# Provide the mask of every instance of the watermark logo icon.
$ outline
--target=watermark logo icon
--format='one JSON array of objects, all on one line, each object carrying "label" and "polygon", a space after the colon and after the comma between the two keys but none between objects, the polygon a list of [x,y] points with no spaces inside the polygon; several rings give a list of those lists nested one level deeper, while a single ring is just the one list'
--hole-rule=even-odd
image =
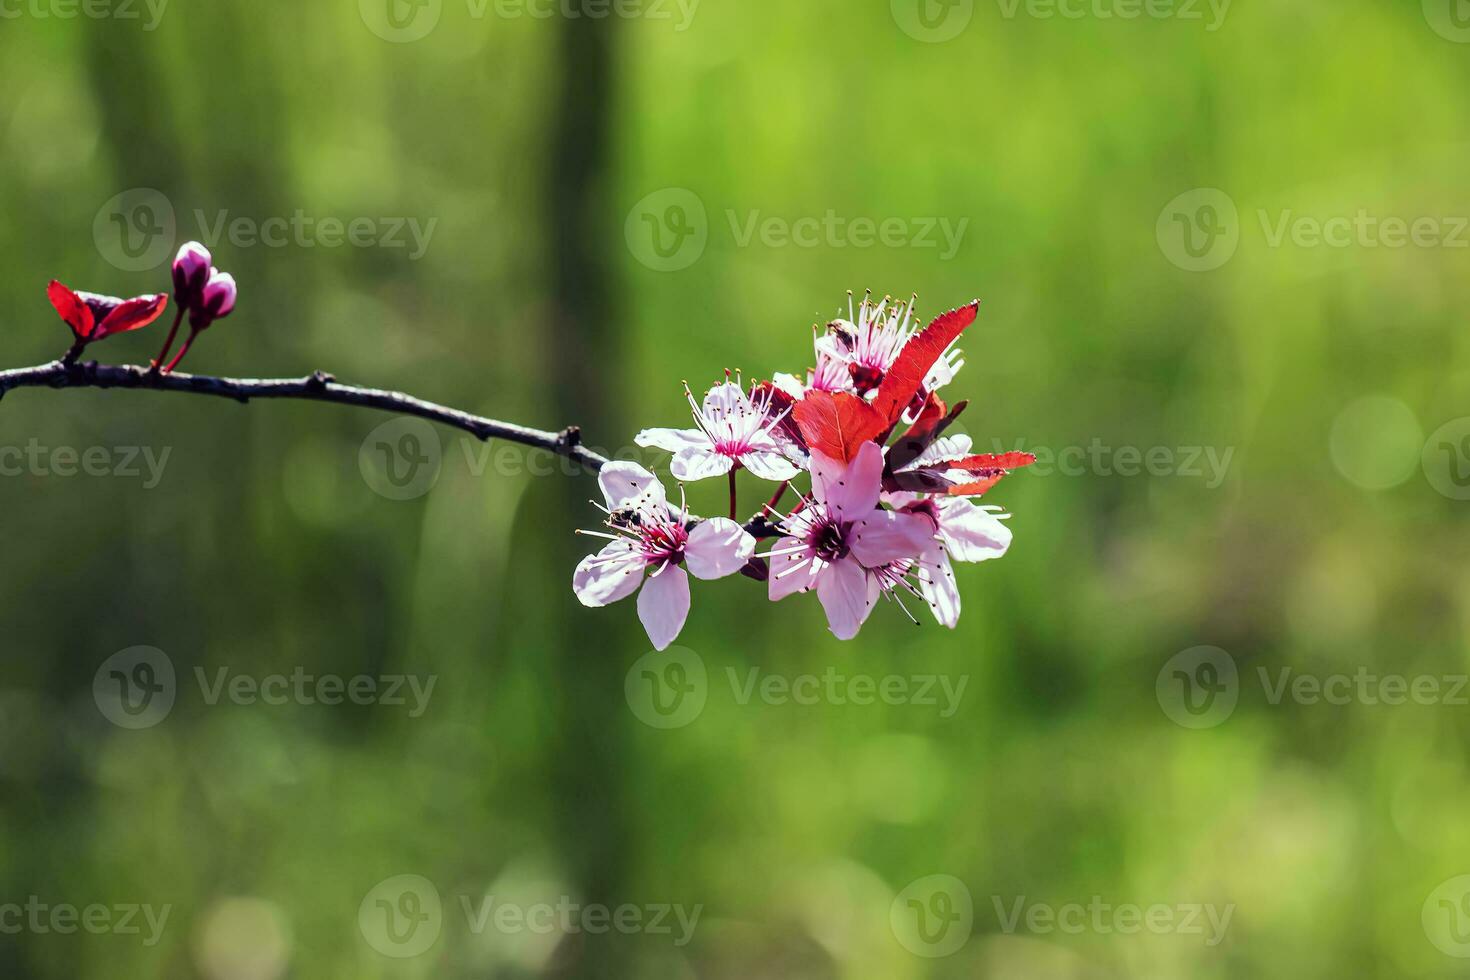
[{"label": "watermark logo icon", "polygon": [[890,926],[899,943],[910,952],[925,958],[942,958],[957,952],[968,941],[973,929],[973,900],[967,886],[957,878],[947,875],[930,875],[913,882],[901,891],[890,906]]},{"label": "watermark logo icon", "polygon": [[1428,24],[1440,36],[1457,43],[1470,43],[1470,0],[1422,0],[1423,13]]},{"label": "watermark logo icon", "polygon": [[164,194],[154,188],[133,188],[116,195],[103,204],[94,217],[93,234],[98,253],[111,265],[125,272],[139,272],[154,269],[171,257],[177,233],[177,221],[173,205]]},{"label": "watermark logo icon", "polygon": [[1448,498],[1458,500],[1470,500],[1470,417],[1463,417],[1448,422],[1433,433],[1423,447],[1422,466],[1426,477],[1435,490]]},{"label": "watermark logo icon", "polygon": [[426,878],[416,875],[399,875],[380,882],[365,896],[359,908],[358,920],[361,933],[372,948],[383,955],[395,958],[411,958],[423,954],[438,940],[442,926],[442,905],[436,886]]},{"label": "watermark logo icon", "polygon": [[437,27],[442,13],[442,0],[359,0],[359,11],[364,24],[379,38],[394,43],[407,43],[423,39]]},{"label": "watermark logo icon", "polygon": [[707,211],[703,201],[692,191],[682,188],[666,188],[647,195],[631,209],[625,223],[625,238],[630,252],[642,264],[655,271],[664,272],[680,271],[693,265],[701,258],[707,246],[710,232]]},{"label": "watermark logo icon", "polygon": [[379,425],[364,439],[359,451],[359,467],[365,481],[373,491],[390,500],[401,501],[415,499],[428,493],[436,484],[441,473],[442,447],[437,431],[427,420],[412,417],[400,417]]},{"label": "watermark logo icon", "polygon": [[967,29],[974,16],[974,0],[891,0],[890,5],[893,19],[905,33],[917,40],[928,43],[942,43],[956,38]]},{"label": "watermark logo icon", "polygon": [[686,648],[674,646],[664,651],[650,651],[634,663],[625,677],[625,697],[635,717],[651,727],[665,730],[685,727],[695,721],[704,710],[708,697],[708,680],[705,664],[698,654]]},{"label": "watermark logo icon", "polygon": [[1460,875],[1442,883],[1427,897],[1421,912],[1422,924],[1427,937],[1434,946],[1449,957],[1470,958],[1470,875]]},{"label": "watermark logo icon", "polygon": [[1199,188],[1179,195],[1169,202],[1160,214],[1156,226],[1156,236],[1161,251],[1171,263],[1187,271],[1200,272],[1214,270],[1224,265],[1233,257],[1239,244],[1240,226],[1239,214],[1233,199],[1222,191],[1214,188]]},{"label": "watermark logo icon", "polygon": [[93,699],[102,715],[119,727],[136,730],[150,728],[162,722],[173,709],[177,693],[175,669],[169,657],[160,649],[149,646],[134,646],[115,653],[104,661],[93,676]]},{"label": "watermark logo icon", "polygon": [[1229,653],[1217,647],[1199,646],[1177,653],[1162,668],[1156,678],[1156,698],[1166,716],[1184,728],[1201,729],[1219,726],[1233,714],[1238,701],[1240,685],[1236,663]]}]

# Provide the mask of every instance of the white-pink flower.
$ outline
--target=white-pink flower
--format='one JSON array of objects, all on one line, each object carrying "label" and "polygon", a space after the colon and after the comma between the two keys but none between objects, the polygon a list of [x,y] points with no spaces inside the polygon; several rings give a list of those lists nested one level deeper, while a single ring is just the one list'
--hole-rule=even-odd
[{"label": "white-pink flower", "polygon": [[[907,343],[921,328],[914,318],[915,297],[907,304],[891,304],[889,297],[874,305],[870,294],[865,296],[860,306],[854,311],[849,293],[849,318],[829,324],[829,332],[836,341],[836,351],[846,362],[857,393],[866,394],[877,389]],[[926,376],[924,391],[935,391],[949,383],[963,364],[962,353],[952,346],[936,362]]]},{"label": "white-pink flower", "polygon": [[830,333],[814,336],[815,367],[807,372],[807,379],[805,383],[792,374],[780,372],[773,375],[772,380],[775,386],[796,400],[800,400],[809,391],[852,392],[854,388],[851,371],[844,353],[839,349],[837,338]]},{"label": "white-pink flower", "polygon": [[739,464],[759,478],[780,482],[793,479],[801,470],[783,455],[780,442],[772,431],[782,421],[785,413],[771,413],[769,395],[751,398],[739,384],[728,381],[711,389],[699,405],[685,387],[697,429],[656,428],[640,431],[635,440],[639,446],[659,448],[674,453],[670,470],[676,479],[690,482],[726,474]]},{"label": "white-pink flower", "polygon": [[1012,531],[1001,521],[1010,516],[997,507],[977,505],[965,497],[898,492],[886,494],[885,499],[902,513],[921,516],[928,522],[932,536],[931,542],[910,570],[919,583],[920,593],[942,625],[953,629],[959,620],[961,602],[951,562],[979,562],[1001,557],[1007,552],[1012,540]]},{"label": "white-pink flower", "polygon": [[717,579],[739,572],[753,556],[755,539],[736,522],[722,517],[693,521],[684,506],[674,512],[657,477],[635,463],[616,461],[603,466],[598,477],[607,505],[609,533],[583,532],[611,539],[601,551],[581,561],[573,576],[573,589],[584,606],[601,607],[625,598],[643,586],[637,603],[639,615],[653,645],[660,650],[667,648],[681,632],[690,608],[689,572],[699,579]]},{"label": "white-pink flower", "polygon": [[775,602],[797,591],[816,590],[834,635],[843,640],[855,637],[881,594],[891,586],[878,571],[895,562],[916,557],[932,544],[933,528],[924,516],[879,509],[884,453],[876,443],[866,443],[849,465],[814,452],[810,460],[814,495],[776,525],[782,536],[770,553],[769,597]]}]

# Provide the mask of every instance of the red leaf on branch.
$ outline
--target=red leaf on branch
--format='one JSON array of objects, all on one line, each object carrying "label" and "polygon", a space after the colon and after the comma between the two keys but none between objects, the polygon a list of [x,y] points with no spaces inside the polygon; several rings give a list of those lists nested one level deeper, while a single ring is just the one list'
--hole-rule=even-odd
[{"label": "red leaf on branch", "polygon": [[979,305],[977,300],[968,305],[941,315],[908,341],[884,377],[872,406],[885,420],[886,426],[895,423],[919,392],[928,373],[950,345],[977,318]]},{"label": "red leaf on branch", "polygon": [[95,322],[91,309],[78,293],[56,280],[51,280],[47,292],[48,298],[60,317],[65,321],[78,339],[88,339],[91,335]]},{"label": "red leaf on branch", "polygon": [[1031,465],[1036,462],[1036,455],[1025,452],[1009,452],[1000,454],[982,454],[969,456],[959,460],[946,462],[945,468],[966,470],[973,472],[982,472],[994,470],[1003,470],[1007,471]]},{"label": "red leaf on branch", "polygon": [[997,484],[1007,474],[1004,472],[997,472],[974,482],[952,486],[947,491],[948,495],[957,496],[975,496],[982,495]]},{"label": "red leaf on branch", "polygon": [[155,321],[167,306],[168,298],[167,294],[151,294],[125,300],[115,297],[73,290],[58,281],[52,280],[47,291],[50,302],[79,340],[90,341],[99,340],[111,335],[139,329]]},{"label": "red leaf on branch", "polygon": [[94,340],[99,340],[108,336],[131,331],[147,326],[159,317],[168,304],[168,296],[164,294],[156,294],[125,300],[109,313],[96,328]]},{"label": "red leaf on branch", "polygon": [[793,415],[803,438],[811,449],[833,459],[850,462],[866,442],[876,439],[887,427],[887,421],[863,400],[851,394],[810,391],[794,408]]}]

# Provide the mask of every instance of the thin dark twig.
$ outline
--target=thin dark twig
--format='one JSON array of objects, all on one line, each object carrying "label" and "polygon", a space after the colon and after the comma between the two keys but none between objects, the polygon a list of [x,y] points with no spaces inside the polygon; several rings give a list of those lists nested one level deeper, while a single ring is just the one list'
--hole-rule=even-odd
[{"label": "thin dark twig", "polygon": [[319,371],[307,377],[291,379],[238,379],[176,373],[162,374],[144,367],[132,365],[103,365],[93,361],[77,363],[74,354],[69,357],[37,366],[0,371],[0,398],[13,389],[25,387],[127,389],[166,391],[215,396],[245,403],[255,399],[296,399],[353,405],[418,417],[467,432],[482,441],[497,438],[536,448],[545,449],[574,461],[595,472],[608,462],[607,458],[581,444],[581,430],[574,425],[555,433],[483,417],[423,400],[401,392],[340,384],[333,376]]}]

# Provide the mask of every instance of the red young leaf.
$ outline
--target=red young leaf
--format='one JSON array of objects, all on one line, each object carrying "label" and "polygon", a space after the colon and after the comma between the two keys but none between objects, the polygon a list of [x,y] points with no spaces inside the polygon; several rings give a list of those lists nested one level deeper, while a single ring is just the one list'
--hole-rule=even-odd
[{"label": "red young leaf", "polygon": [[79,295],[58,281],[52,279],[47,290],[49,300],[60,316],[68,325],[79,339],[88,339],[93,331],[94,318],[90,308]]},{"label": "red young leaf", "polygon": [[955,461],[948,461],[944,464],[945,468],[966,470],[977,473],[993,470],[1012,470],[1036,463],[1036,455],[1025,452],[1008,452],[1000,454],[984,454],[974,455]]},{"label": "red young leaf", "polygon": [[99,340],[110,335],[132,331],[147,326],[159,317],[168,304],[168,296],[163,293],[149,296],[142,296],[124,301],[109,313],[96,328],[94,340]]},{"label": "red young leaf", "polygon": [[979,300],[939,316],[931,324],[908,341],[883,379],[873,406],[889,425],[894,424],[918,393],[928,373],[949,346],[978,316]]},{"label": "red young leaf", "polygon": [[809,448],[830,458],[848,462],[854,458],[864,443],[874,440],[888,427],[886,421],[865,402],[853,394],[810,391],[794,408],[793,417]]},{"label": "red young leaf", "polygon": [[997,484],[1006,474],[1005,472],[995,472],[990,475],[976,481],[969,483],[951,486],[946,493],[953,496],[977,496],[983,494]]}]

